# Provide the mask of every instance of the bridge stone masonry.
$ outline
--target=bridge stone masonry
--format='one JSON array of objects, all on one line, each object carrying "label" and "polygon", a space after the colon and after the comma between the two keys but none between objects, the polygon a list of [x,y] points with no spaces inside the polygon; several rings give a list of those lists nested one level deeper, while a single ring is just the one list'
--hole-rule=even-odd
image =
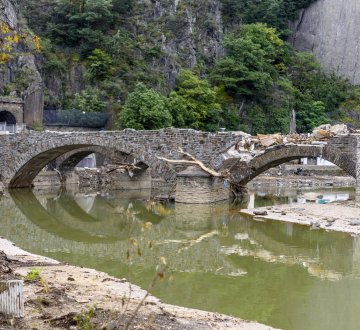
[{"label": "bridge stone masonry", "polygon": [[[170,183],[176,182],[177,173],[185,170],[184,166],[172,165],[156,157],[164,157],[170,159],[181,159],[182,155],[178,152],[180,148],[191,154],[206,165],[220,172],[226,170],[229,174],[231,181],[239,185],[244,185],[258,175],[270,168],[292,160],[307,157],[321,157],[337,165],[348,174],[356,179],[360,178],[360,135],[353,134],[333,137],[326,142],[322,142],[310,144],[281,144],[263,150],[252,152],[235,152],[233,148],[245,139],[245,135],[238,132],[219,132],[215,133],[201,132],[189,129],[168,129],[149,131],[137,131],[129,129],[111,132],[29,132],[18,134],[0,136],[0,179],[6,187],[11,188],[30,187],[35,177],[45,166],[51,162],[67,164],[58,168],[73,168],[78,160],[92,152],[105,154],[110,158],[115,159],[120,156],[149,168],[152,178],[161,178]],[[192,176],[190,189],[196,193],[196,180]],[[219,186],[213,188],[220,191]]]},{"label": "bridge stone masonry", "polygon": [[286,144],[270,147],[259,153],[245,160],[238,158],[229,158],[224,161],[222,165],[222,170],[229,170],[231,181],[241,186],[245,185],[254,178],[270,168],[275,167],[283,163],[302,158],[313,157],[319,157],[331,162],[345,171],[348,175],[358,179],[360,175],[360,135],[348,135],[346,136],[337,136],[332,138],[326,142],[313,142],[313,144]]},{"label": "bridge stone masonry", "polygon": [[84,133],[76,132],[34,132],[12,135],[0,136],[0,178],[6,187],[10,188],[29,187],[36,176],[47,164],[68,153],[73,157],[76,151],[84,153],[97,152],[101,149],[108,155],[121,153],[131,155],[137,162],[146,164],[154,177],[160,177],[170,182],[174,182],[176,178],[175,167],[157,159],[158,156],[174,159],[182,158],[178,152],[179,148],[190,153],[211,167],[220,168],[222,163],[222,154],[238,142],[242,137],[230,132],[224,133],[211,133],[185,129],[166,129],[154,131],[138,131],[127,129],[122,131],[112,132],[88,132]]}]

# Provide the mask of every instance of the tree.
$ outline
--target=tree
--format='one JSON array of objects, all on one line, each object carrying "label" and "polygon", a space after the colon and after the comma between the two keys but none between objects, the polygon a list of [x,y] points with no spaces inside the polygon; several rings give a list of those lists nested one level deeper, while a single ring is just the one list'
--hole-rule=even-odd
[{"label": "tree", "polygon": [[102,39],[113,23],[114,17],[112,10],[112,0],[82,0],[76,1],[64,0],[60,0],[56,2],[52,17],[47,26],[47,35],[57,44],[72,47],[76,47],[80,46],[83,54],[87,54],[101,44]]},{"label": "tree", "polygon": [[174,125],[177,127],[187,127],[202,130],[213,131],[217,129],[219,125],[219,121],[221,110],[221,106],[216,101],[216,93],[207,80],[198,78],[195,74],[188,70],[184,70],[179,75],[177,79],[176,89],[170,93],[167,102],[167,107],[171,113],[174,119]]},{"label": "tree", "polygon": [[298,106],[297,116],[296,120],[297,128],[299,132],[310,132],[316,127],[320,125],[328,123],[330,119],[326,115],[326,111],[324,103],[321,101],[315,101],[304,98]]},{"label": "tree", "polygon": [[123,128],[131,128],[139,130],[147,130],[164,128],[172,125],[172,118],[170,113],[165,106],[165,97],[164,97],[154,90],[147,88],[143,83],[138,83],[132,93],[130,93],[128,98],[118,117],[118,123]]},{"label": "tree", "polygon": [[105,79],[109,77],[113,73],[114,69],[112,66],[112,61],[109,55],[105,51],[96,48],[92,51],[90,56],[87,59],[87,66],[88,70],[87,73],[89,80],[93,82],[96,81],[100,81]]},{"label": "tree", "polygon": [[259,22],[267,24],[277,29],[282,36],[286,37],[288,34],[288,22],[297,18],[299,10],[305,8],[316,0],[260,0],[262,1],[254,0],[220,0],[223,4],[223,13],[225,22],[232,23],[242,22],[248,24]]},{"label": "tree", "polygon": [[211,80],[218,85],[224,86],[228,93],[236,98],[246,97],[250,98],[267,91],[271,86],[278,73],[275,65],[281,63],[281,59],[284,49],[284,43],[279,37],[275,29],[267,27],[266,25],[259,23],[255,24],[244,25],[241,29],[241,35],[230,34],[225,37],[224,45],[226,52],[226,56],[217,62],[210,76]]},{"label": "tree", "polygon": [[75,93],[75,98],[72,104],[72,107],[79,110],[87,112],[100,112],[105,110],[106,108],[106,103],[104,100],[105,97],[101,91],[95,88],[88,87],[88,88],[84,90],[80,93]]}]

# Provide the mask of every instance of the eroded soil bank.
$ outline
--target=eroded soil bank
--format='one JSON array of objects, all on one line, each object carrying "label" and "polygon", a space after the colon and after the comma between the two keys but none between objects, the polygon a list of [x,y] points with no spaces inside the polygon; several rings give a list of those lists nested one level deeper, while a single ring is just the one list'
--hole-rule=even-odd
[{"label": "eroded soil bank", "polygon": [[360,207],[357,207],[355,201],[349,201],[345,202],[339,202],[327,204],[318,204],[314,203],[302,204],[287,204],[268,207],[264,207],[253,209],[242,209],[240,213],[254,216],[254,219],[265,219],[296,223],[309,226],[313,229],[317,229],[322,228],[326,230],[342,232],[348,233],[356,235],[360,235]]},{"label": "eroded soil bank", "polygon": [[24,286],[25,308],[25,317],[21,319],[12,319],[0,314],[0,329],[124,329],[128,320],[135,314],[135,319],[129,329],[232,329],[257,330],[269,330],[274,328],[254,322],[242,320],[228,316],[165,304],[155,297],[150,295],[137,313],[133,313],[146,292],[137,286],[130,284],[126,279],[118,279],[98,271],[59,263],[54,260],[28,253],[16,247],[8,240],[0,239],[0,279],[5,280],[17,278],[23,278],[33,269],[40,269],[40,276],[32,281],[25,281]]}]

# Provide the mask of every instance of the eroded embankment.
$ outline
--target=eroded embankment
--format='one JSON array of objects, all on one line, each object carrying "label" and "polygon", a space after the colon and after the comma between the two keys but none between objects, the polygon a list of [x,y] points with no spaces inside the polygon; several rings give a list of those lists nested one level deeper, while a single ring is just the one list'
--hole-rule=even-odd
[{"label": "eroded embankment", "polygon": [[0,239],[0,279],[6,280],[14,278],[22,278],[35,268],[40,270],[40,276],[32,281],[25,281],[24,291],[25,303],[25,318],[14,320],[0,315],[0,329],[69,329],[73,328],[110,329],[124,329],[128,320],[135,314],[135,319],[130,329],[223,329],[262,330],[270,330],[274,328],[254,322],[242,320],[219,314],[165,304],[155,297],[149,294],[139,312],[134,312],[147,292],[137,286],[130,284],[126,279],[118,279],[96,270],[83,268],[62,264],[54,260],[28,253],[16,247],[8,240]]}]

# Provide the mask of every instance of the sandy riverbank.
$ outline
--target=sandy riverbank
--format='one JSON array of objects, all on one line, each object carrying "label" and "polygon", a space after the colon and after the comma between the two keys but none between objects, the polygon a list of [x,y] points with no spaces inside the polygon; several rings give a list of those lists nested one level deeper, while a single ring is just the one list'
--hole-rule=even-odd
[{"label": "sandy riverbank", "polygon": [[309,226],[313,229],[322,228],[331,231],[335,231],[344,232],[356,235],[360,235],[360,207],[356,207],[354,202],[346,202],[341,204],[317,204],[313,203],[305,204],[291,204],[279,205],[268,207],[264,207],[253,209],[241,209],[241,213],[254,216],[254,212],[258,214],[260,212],[266,212],[266,215],[255,215],[255,218],[275,220],[286,222],[296,223]]},{"label": "sandy riverbank", "polygon": [[[24,285],[25,309],[25,315],[24,319],[11,320],[0,315],[0,329],[85,329],[87,324],[91,323],[91,329],[123,329],[127,321],[131,316],[146,292],[139,287],[131,284],[124,279],[118,279],[101,272],[94,270],[62,264],[54,260],[28,253],[16,247],[8,240],[0,239],[0,279],[21,278],[30,272],[35,267],[40,270],[41,279],[31,282],[26,281]],[[231,329],[254,330],[270,330],[274,328],[254,322],[237,319],[229,316],[166,304],[150,294],[136,316],[135,320],[130,329],[176,329],[180,330],[193,329]],[[129,299],[130,286],[131,288],[131,298]]]}]

